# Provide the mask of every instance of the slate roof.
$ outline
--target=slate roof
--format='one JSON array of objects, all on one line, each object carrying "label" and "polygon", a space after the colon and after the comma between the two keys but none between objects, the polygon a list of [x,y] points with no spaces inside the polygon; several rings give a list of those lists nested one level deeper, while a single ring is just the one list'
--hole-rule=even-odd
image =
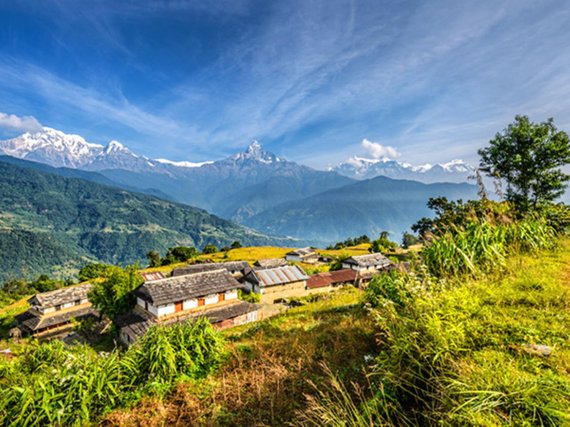
[{"label": "slate roof", "polygon": [[159,322],[152,318],[146,317],[140,313],[135,311],[130,312],[118,318],[116,322],[120,329],[137,337],[144,335],[149,328],[156,324],[172,324],[202,317],[206,318],[213,324],[249,313],[259,309],[258,305],[242,301],[235,301],[237,302],[217,308],[207,308],[207,306],[202,310],[190,313],[186,318],[174,317],[163,322]]},{"label": "slate roof", "polygon": [[145,283],[135,290],[134,294],[138,297],[155,305],[161,305],[208,295],[223,292],[243,287],[225,268],[212,271],[208,271],[167,278],[151,282]]},{"label": "slate roof", "polygon": [[319,273],[311,276],[307,282],[307,286],[309,289],[322,288],[320,287],[332,286],[344,283],[354,283],[356,279],[357,273],[355,270],[349,269],[342,269],[342,270],[327,272]]},{"label": "slate roof", "polygon": [[34,315],[28,312],[24,313],[19,317],[17,317],[18,323],[31,331],[35,331],[67,322],[73,318],[77,319],[92,316],[97,316],[99,315],[98,311],[91,306],[83,306],[82,308],[75,310],[63,310],[54,314],[39,316]]},{"label": "slate roof", "polygon": [[294,282],[308,280],[309,278],[301,268],[297,266],[286,266],[270,269],[256,270],[255,273],[260,282],[261,286],[270,286],[281,285]]},{"label": "slate roof", "polygon": [[302,248],[296,249],[287,253],[286,255],[304,257],[312,255],[319,255],[310,247],[304,247],[306,248]]},{"label": "slate roof", "polygon": [[86,299],[89,292],[92,288],[91,284],[87,283],[80,285],[67,287],[48,292],[36,294],[28,301],[33,305],[39,305],[45,308],[55,307],[55,306],[80,300]]},{"label": "slate roof", "polygon": [[372,253],[372,254],[353,256],[343,261],[343,262],[365,268],[374,267],[378,269],[381,268],[385,268],[393,263],[386,257],[380,253]]},{"label": "slate roof", "polygon": [[269,259],[262,259],[258,260],[254,263],[254,267],[267,269],[268,268],[273,268],[285,266],[287,265],[287,260],[283,258],[273,258]]},{"label": "slate roof", "polygon": [[194,264],[179,268],[174,269],[172,272],[172,276],[175,277],[184,275],[200,273],[204,272],[217,270],[224,269],[230,272],[237,271],[241,271],[244,276],[246,274],[253,269],[251,267],[246,261],[231,261],[233,262],[213,263],[208,263]]}]

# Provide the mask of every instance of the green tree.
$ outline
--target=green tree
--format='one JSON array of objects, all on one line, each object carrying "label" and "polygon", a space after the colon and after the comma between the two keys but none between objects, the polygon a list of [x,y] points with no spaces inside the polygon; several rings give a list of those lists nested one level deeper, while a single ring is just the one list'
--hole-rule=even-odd
[{"label": "green tree", "polygon": [[146,255],[148,262],[149,267],[157,267],[161,265],[161,257],[159,252],[155,250],[150,250]]},{"label": "green tree", "polygon": [[418,237],[408,232],[404,232],[402,236],[402,247],[406,249],[413,245],[417,244],[419,241]]},{"label": "green tree", "polygon": [[242,247],[242,246],[241,242],[237,241],[235,241],[231,244],[230,248],[233,249],[237,249]]},{"label": "green tree", "polygon": [[120,315],[125,313],[134,305],[134,298],[131,292],[136,288],[143,283],[143,281],[137,270],[137,265],[124,268],[118,267],[112,267],[111,273],[105,281],[95,284],[89,295],[89,299],[100,311],[103,314],[114,320]]},{"label": "green tree", "polygon": [[86,265],[80,269],[78,276],[81,283],[82,282],[98,278],[103,278],[108,276],[112,270],[114,266],[98,263],[92,263]]},{"label": "green tree", "polygon": [[373,241],[369,249],[369,252],[374,253],[382,252],[397,248],[398,247],[397,243],[390,241],[388,237],[389,233],[386,231],[382,231],[378,239]]},{"label": "green tree", "polygon": [[205,254],[211,254],[216,253],[218,252],[218,248],[214,245],[212,244],[208,244],[204,247],[202,252]]},{"label": "green tree", "polygon": [[488,147],[479,150],[480,160],[480,169],[489,176],[506,183],[507,187],[505,196],[507,200],[515,203],[521,210],[525,211],[544,202],[550,202],[562,195],[570,176],[562,171],[561,167],[570,163],[570,139],[567,133],[556,128],[552,118],[542,123],[532,123],[527,116],[516,115],[514,122],[491,140]]}]

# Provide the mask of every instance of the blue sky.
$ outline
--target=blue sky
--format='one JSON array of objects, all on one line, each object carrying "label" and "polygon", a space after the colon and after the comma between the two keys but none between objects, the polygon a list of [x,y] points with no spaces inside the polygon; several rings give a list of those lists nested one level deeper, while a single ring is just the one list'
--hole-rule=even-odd
[{"label": "blue sky", "polygon": [[361,142],[366,139],[396,150],[399,159],[414,163],[443,162],[459,157],[475,163],[477,149],[513,120],[515,114],[528,114],[535,122],[553,116],[558,127],[570,131],[570,2],[566,1],[357,1],[328,0],[246,1],[31,1],[0,0],[0,137],[10,137],[41,124],[81,135],[90,141],[104,144],[113,139],[146,156],[195,161],[218,159],[243,148],[255,138],[276,154],[322,169],[351,155],[369,155]]}]

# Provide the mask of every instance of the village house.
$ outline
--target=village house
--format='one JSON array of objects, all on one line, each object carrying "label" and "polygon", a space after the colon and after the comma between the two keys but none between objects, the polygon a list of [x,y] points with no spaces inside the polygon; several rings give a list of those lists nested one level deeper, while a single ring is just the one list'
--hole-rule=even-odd
[{"label": "village house", "polygon": [[251,322],[257,320],[257,305],[238,300],[238,291],[243,286],[225,269],[205,271],[146,282],[133,292],[136,299],[136,304],[132,312],[116,320],[120,329],[119,334],[121,341],[127,345],[131,344],[154,324],[167,324],[180,322],[199,317],[206,317],[216,328],[221,329]]},{"label": "village house", "polygon": [[309,278],[303,270],[297,266],[285,266],[276,268],[255,270],[254,274],[259,283],[259,291],[262,303],[273,303],[278,300],[291,297],[299,296],[304,294],[307,287],[307,281]]},{"label": "village house", "polygon": [[327,292],[344,285],[354,285],[357,277],[357,271],[350,269],[343,269],[341,270],[318,273],[310,277],[307,282],[307,288],[312,292]]},{"label": "village house", "polygon": [[273,268],[282,267],[287,265],[287,260],[283,258],[273,258],[269,259],[263,259],[257,260],[254,264],[254,268],[257,269],[266,269]]},{"label": "village house", "polygon": [[74,327],[73,319],[78,320],[82,320],[90,317],[94,318],[98,318],[99,314],[92,306],[88,299],[88,294],[92,288],[92,284],[83,284],[75,286],[68,287],[48,292],[36,294],[28,300],[30,307],[27,311],[17,316],[18,328],[22,333],[22,335],[31,335],[39,339],[45,339],[63,336],[69,333]]},{"label": "village house", "polygon": [[302,262],[312,264],[317,263],[319,259],[318,253],[313,249],[309,247],[305,247],[307,248],[302,248],[291,251],[286,254],[286,260],[293,262]]},{"label": "village house", "polygon": [[172,272],[172,277],[176,277],[186,275],[218,270],[223,269],[227,271],[239,282],[243,285],[242,288],[248,292],[257,292],[258,288],[258,279],[252,274],[253,270],[247,261],[229,261],[231,262],[213,263],[205,263],[193,264],[183,267],[174,269]]},{"label": "village house", "polygon": [[394,264],[387,257],[380,253],[372,253],[372,254],[353,256],[343,261],[342,264],[343,269],[351,269],[357,272],[357,284],[360,285],[365,284],[370,281],[372,277],[382,271],[390,269]]}]

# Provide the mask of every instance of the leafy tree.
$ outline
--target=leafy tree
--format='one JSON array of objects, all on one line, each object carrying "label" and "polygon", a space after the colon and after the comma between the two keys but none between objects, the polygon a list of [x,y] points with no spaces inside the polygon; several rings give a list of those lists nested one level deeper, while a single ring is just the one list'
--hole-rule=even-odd
[{"label": "leafy tree", "polygon": [[419,241],[418,237],[408,232],[404,232],[402,238],[402,247],[406,249],[413,245],[417,244]]},{"label": "leafy tree", "polygon": [[26,280],[22,279],[13,279],[5,282],[2,288],[3,292],[11,296],[22,296],[34,292],[30,288],[29,284]]},{"label": "leafy tree", "polygon": [[237,249],[242,247],[242,245],[240,241],[234,241],[230,246],[231,249]]},{"label": "leafy tree", "polygon": [[553,201],[563,193],[570,176],[562,171],[561,167],[570,163],[570,139],[567,133],[556,128],[552,118],[542,123],[532,123],[527,116],[516,115],[514,122],[491,140],[488,147],[479,150],[480,159],[480,169],[489,176],[505,182],[507,186],[506,195],[507,200],[513,202],[523,211],[533,208],[542,203]]},{"label": "leafy tree", "polygon": [[98,263],[92,263],[86,265],[80,270],[78,274],[80,282],[82,282],[98,278],[108,277],[114,267],[110,265]]},{"label": "leafy tree", "polygon": [[198,255],[197,249],[193,247],[182,246],[178,246],[169,249],[166,256],[171,256],[178,262],[183,262],[188,260]]},{"label": "leafy tree", "polygon": [[168,265],[179,262],[184,262],[198,255],[198,250],[194,247],[180,246],[169,248],[165,256],[160,263],[163,265]]},{"label": "leafy tree", "polygon": [[159,252],[155,250],[150,250],[146,255],[147,258],[149,263],[149,267],[157,267],[161,265],[161,257]]},{"label": "leafy tree", "polygon": [[134,301],[131,291],[132,291],[144,282],[137,271],[137,265],[124,268],[118,267],[112,267],[111,273],[106,280],[100,283],[96,283],[88,296],[93,305],[99,309],[101,313],[114,320],[120,315],[127,312],[132,306]]},{"label": "leafy tree", "polygon": [[382,231],[378,239],[373,241],[370,248],[369,247],[369,252],[374,253],[383,252],[394,249],[398,247],[397,243],[390,241],[388,237],[389,233],[386,231]]},{"label": "leafy tree", "polygon": [[208,244],[205,246],[204,247],[202,252],[205,254],[211,254],[216,253],[218,252],[218,248],[214,245],[212,244]]},{"label": "leafy tree", "polygon": [[39,276],[36,280],[30,283],[30,286],[39,292],[46,292],[51,291],[57,289],[63,285],[62,281],[57,281],[44,274]]},{"label": "leafy tree", "polygon": [[332,257],[332,261],[330,267],[330,271],[336,271],[342,269],[342,265],[345,260],[351,257],[350,256],[350,255],[346,253],[343,253],[335,257]]}]

